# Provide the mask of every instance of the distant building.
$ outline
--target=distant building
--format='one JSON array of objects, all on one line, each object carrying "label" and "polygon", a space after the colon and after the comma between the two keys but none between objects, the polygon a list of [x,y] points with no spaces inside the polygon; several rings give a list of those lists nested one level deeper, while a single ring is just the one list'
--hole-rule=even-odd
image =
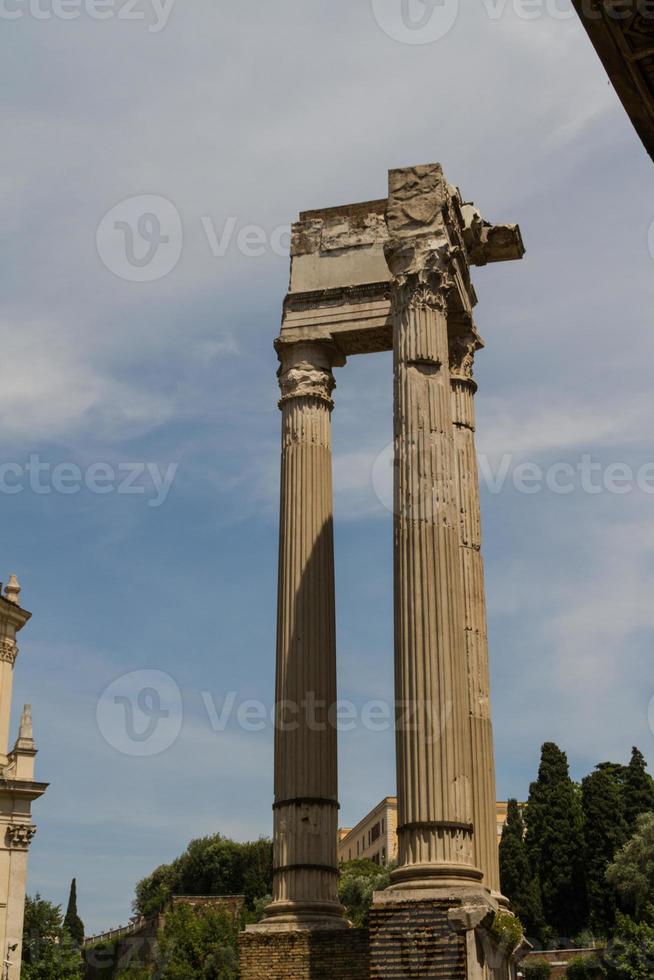
[{"label": "distant building", "polygon": [[369,859],[382,867],[397,860],[397,797],[387,797],[382,801],[352,829],[346,828],[339,830],[338,858],[340,863],[358,859]]},{"label": "distant building", "polygon": [[[396,862],[398,849],[397,834],[397,797],[386,797],[353,828],[343,828],[339,830],[338,853],[339,864],[358,859],[368,859],[381,866]],[[508,806],[507,802],[496,802],[496,813],[498,845],[506,822]]]},{"label": "distant building", "polygon": [[19,980],[20,976],[28,855],[30,844],[36,832],[31,816],[31,804],[45,793],[48,784],[35,781],[35,759],[37,751],[33,735],[31,706],[25,704],[19,726],[18,737],[11,748],[10,736],[14,667],[18,653],[16,635],[30,619],[31,614],[21,607],[19,600],[21,589],[13,574],[0,598],[0,953],[3,964],[2,980]]}]

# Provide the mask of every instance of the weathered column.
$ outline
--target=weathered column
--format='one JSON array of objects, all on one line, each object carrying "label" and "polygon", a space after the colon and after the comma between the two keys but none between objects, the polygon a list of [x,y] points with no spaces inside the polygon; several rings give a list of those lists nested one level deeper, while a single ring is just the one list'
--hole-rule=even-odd
[{"label": "weathered column", "polygon": [[461,623],[462,605],[453,431],[451,409],[446,294],[447,275],[437,270],[399,274],[393,283],[395,380],[395,580],[397,739],[399,866],[394,878],[396,882],[478,882],[482,875],[473,865],[473,823],[465,661]]},{"label": "weathered column", "polygon": [[331,367],[345,362],[333,346],[317,342],[279,346],[282,423],[282,453],[277,654],[274,834],[274,899],[262,927],[276,929],[348,927],[338,897],[337,835],[338,815],[336,701],[336,669],[331,430],[332,393],[335,385]]},{"label": "weathered column", "polygon": [[483,345],[474,328],[470,328],[450,340],[450,361],[455,449],[457,462],[456,471],[464,618],[463,622],[468,684],[468,704],[472,753],[472,792],[475,833],[473,842],[475,862],[483,871],[485,884],[496,897],[500,898],[499,857],[496,823],[496,787],[491,713],[488,644],[483,559],[481,551],[481,520],[478,467],[475,440],[475,411],[474,398],[477,388],[473,375],[474,355]]},{"label": "weathered column", "polygon": [[390,172],[387,220],[389,239],[384,251],[391,275],[394,366],[395,483],[394,502],[396,723],[399,859],[389,890],[376,894],[370,917],[372,980],[417,980],[426,976],[462,980],[489,978],[477,934],[491,923],[496,908],[475,860],[472,755],[464,623],[464,593],[460,548],[458,484],[450,368],[450,336],[460,317],[470,314],[476,298],[470,279],[460,195],[447,183],[439,165],[431,165]]},{"label": "weathered column", "polygon": [[451,193],[438,166],[391,171],[387,217],[389,240],[385,253],[391,274],[394,363],[395,485],[394,506],[396,720],[399,865],[393,877],[395,887],[430,888],[466,884],[479,886],[482,874],[474,865],[471,761],[465,654],[461,625],[463,608],[449,361],[448,322],[450,295],[455,287],[453,264],[455,257],[446,222]]}]

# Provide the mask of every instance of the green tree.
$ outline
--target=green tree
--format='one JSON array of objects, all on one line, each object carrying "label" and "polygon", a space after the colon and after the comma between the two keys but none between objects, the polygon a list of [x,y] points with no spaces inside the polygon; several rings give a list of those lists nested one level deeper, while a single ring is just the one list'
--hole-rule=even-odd
[{"label": "green tree", "polygon": [[626,842],[628,835],[623,809],[623,800],[620,781],[609,765],[602,765],[582,781],[582,802],[584,845],[584,863],[590,928],[604,936],[609,936],[614,926],[617,907],[617,891],[607,884],[606,873],[617,852]]},{"label": "green tree", "polygon": [[644,813],[638,820],[636,833],[618,852],[612,864],[607,869],[606,876],[608,883],[618,891],[623,905],[638,921],[642,921],[654,893],[654,813]]},{"label": "green tree", "polygon": [[585,893],[583,867],[583,845],[581,807],[577,791],[570,778],[567,757],[554,743],[546,743],[543,747],[537,781],[531,784],[526,816],[526,843],[532,874],[539,883],[544,920],[548,931],[557,939],[574,936],[585,924]]},{"label": "green tree", "polygon": [[374,892],[386,890],[390,883],[390,868],[380,866],[369,860],[361,859],[344,863],[341,867],[341,875],[339,883],[339,899],[345,907],[347,916],[354,926],[359,928],[367,926]]},{"label": "green tree", "polygon": [[235,980],[238,976],[238,929],[226,912],[209,906],[194,908],[188,905],[177,905],[167,913],[164,927],[159,936],[159,966],[157,976],[164,980]]},{"label": "green tree", "polygon": [[84,925],[78,914],[77,907],[77,898],[76,879],[74,878],[71,884],[67,909],[63,924],[64,927],[75,943],[80,947],[83,943],[85,935]]},{"label": "green tree", "polygon": [[605,954],[604,963],[608,980],[650,980],[654,975],[654,907],[650,906],[645,910],[642,920],[637,922],[626,916],[618,914],[616,932],[612,942]]},{"label": "green tree", "polygon": [[644,813],[654,811],[654,782],[647,771],[645,759],[639,749],[634,747],[629,765],[624,769],[624,810],[629,832],[632,834],[636,832],[638,818]]},{"label": "green tree", "polygon": [[81,973],[81,957],[71,938],[63,926],[61,911],[59,907],[43,899],[37,894],[34,898],[26,897],[21,976],[22,980],[79,980]]},{"label": "green tree", "polygon": [[508,801],[507,818],[501,837],[499,852],[501,887],[503,895],[511,902],[512,909],[522,923],[528,936],[538,936],[542,929],[542,910],[538,885],[532,874],[525,841],[525,828],[518,803],[514,798]]},{"label": "green tree", "polygon": [[265,839],[243,844],[216,835],[192,841],[185,852],[170,864],[161,866],[137,885],[134,909],[137,914],[148,916],[162,911],[173,895],[244,895],[248,909],[252,911],[259,900],[272,893],[272,843]]}]

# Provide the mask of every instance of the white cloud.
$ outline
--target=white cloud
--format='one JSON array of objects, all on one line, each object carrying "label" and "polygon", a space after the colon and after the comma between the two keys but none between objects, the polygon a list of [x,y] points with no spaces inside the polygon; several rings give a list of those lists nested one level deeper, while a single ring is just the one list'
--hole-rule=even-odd
[{"label": "white cloud", "polygon": [[0,365],[0,428],[4,439],[25,443],[64,439],[75,440],[81,432],[93,429],[96,437],[110,442],[139,435],[171,418],[173,404],[163,396],[123,382],[95,365],[87,347],[55,322],[9,323],[5,321],[0,326],[3,355]]},{"label": "white cloud", "polygon": [[604,397],[598,405],[587,398],[562,404],[562,399],[558,399],[555,407],[548,407],[544,393],[522,396],[525,404],[521,404],[516,397],[496,396],[485,400],[486,413],[478,425],[478,451],[490,456],[500,456],[506,453],[533,458],[558,449],[562,454],[571,449],[586,449],[603,445],[624,446],[648,442],[647,401],[644,397],[627,400],[618,392]]}]

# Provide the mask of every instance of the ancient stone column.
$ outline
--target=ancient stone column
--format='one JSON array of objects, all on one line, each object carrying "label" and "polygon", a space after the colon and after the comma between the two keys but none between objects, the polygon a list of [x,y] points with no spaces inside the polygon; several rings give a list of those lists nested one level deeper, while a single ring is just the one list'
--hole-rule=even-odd
[{"label": "ancient stone column", "polygon": [[474,396],[478,387],[473,377],[474,354],[483,345],[473,327],[450,340],[450,361],[455,452],[457,464],[455,472],[459,518],[458,522],[463,593],[463,623],[468,686],[468,703],[472,757],[472,786],[475,863],[483,870],[485,884],[496,897],[500,898],[499,859],[496,823],[496,789],[490,695],[489,662],[483,560],[481,549],[481,521],[478,468],[475,441],[475,413]]},{"label": "ancient stone column", "polygon": [[448,344],[447,293],[451,285],[446,262],[435,261],[430,251],[408,255],[401,245],[386,252],[393,278],[395,402],[395,487],[394,508],[397,740],[399,866],[393,877],[395,886],[425,887],[474,883],[477,887],[482,875],[473,862],[473,814],[465,653],[461,628],[462,592]]},{"label": "ancient stone column", "polygon": [[331,424],[333,381],[332,367],[345,361],[332,346],[318,342],[279,346],[282,425],[282,455],[277,649],[274,833],[274,899],[262,927],[277,929],[348,927],[338,899],[337,833],[338,825],[335,610],[334,581]]}]

